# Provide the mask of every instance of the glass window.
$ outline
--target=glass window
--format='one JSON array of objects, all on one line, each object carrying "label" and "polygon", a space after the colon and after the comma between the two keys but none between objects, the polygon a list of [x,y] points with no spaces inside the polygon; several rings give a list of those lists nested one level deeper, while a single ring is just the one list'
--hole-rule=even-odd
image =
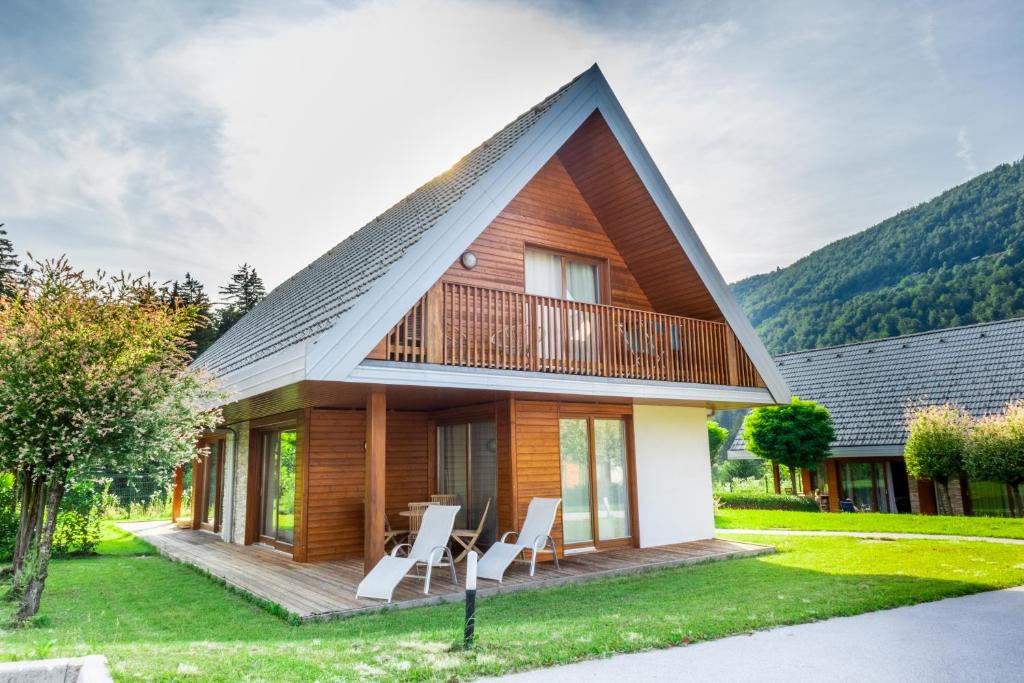
[{"label": "glass window", "polygon": [[538,249],[528,248],[525,254],[525,277],[526,293],[587,303],[600,303],[600,269],[596,263],[585,261]]},{"label": "glass window", "polygon": [[205,476],[204,495],[203,521],[209,523],[215,523],[216,517],[220,450],[221,441],[215,441],[209,444],[209,454],[206,459],[204,471]]},{"label": "glass window", "polygon": [[1011,505],[1007,485],[1002,483],[969,480],[968,485],[972,516],[996,516],[1001,517],[1014,516],[1011,512]]},{"label": "glass window", "polygon": [[273,540],[290,545],[294,543],[294,534],[297,432],[292,430],[263,433],[263,453],[261,499],[261,535]]},{"label": "glass window", "polygon": [[561,255],[534,249],[527,249],[525,275],[526,293],[555,298],[563,298]]},{"label": "glass window", "polygon": [[561,419],[560,424],[560,450],[563,508],[563,535],[565,544],[579,543],[593,540],[593,534],[591,510],[591,492],[588,423],[587,419]]},{"label": "glass window", "polygon": [[595,460],[597,495],[598,532],[601,540],[609,540],[629,537],[628,500],[626,477],[626,459],[625,426],[622,419],[594,419]]},{"label": "glass window", "polygon": [[590,303],[598,303],[599,299],[598,268],[595,264],[574,261],[567,258],[566,263],[566,294],[565,298],[569,300]]},{"label": "glass window", "polygon": [[456,527],[476,530],[485,512],[486,516],[480,540],[485,543],[495,541],[496,533],[497,452],[496,445],[496,428],[494,421],[468,423],[439,426],[437,431],[438,441],[438,493],[455,494],[461,508],[456,518]]}]

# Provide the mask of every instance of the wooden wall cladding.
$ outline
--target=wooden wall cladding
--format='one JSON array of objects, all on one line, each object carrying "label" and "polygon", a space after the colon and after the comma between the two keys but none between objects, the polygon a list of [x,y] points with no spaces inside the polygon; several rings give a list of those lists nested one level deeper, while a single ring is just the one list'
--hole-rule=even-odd
[{"label": "wooden wall cladding", "polygon": [[662,313],[719,321],[723,318],[713,299],[602,116],[596,111],[570,138],[557,154],[584,199],[629,267],[656,310]]},{"label": "wooden wall cladding", "polygon": [[309,490],[307,500],[307,560],[312,561],[362,556],[363,544],[365,469],[365,412],[350,410],[312,410],[310,419],[309,458]]},{"label": "wooden wall cladding", "polygon": [[409,502],[430,500],[428,442],[431,437],[426,413],[388,412],[387,417],[387,432],[385,484],[385,509],[391,524],[398,528],[408,528],[408,520],[398,515],[401,510],[407,510]]},{"label": "wooden wall cladding", "polygon": [[[309,461],[309,484],[306,557],[308,561],[360,557],[363,553],[365,470],[365,412],[357,410],[335,410],[313,409],[310,416]],[[429,499],[428,476],[428,425],[426,413],[410,412],[387,412],[385,480],[385,509],[392,523],[397,526],[405,520],[396,514],[407,507],[409,502]]]},{"label": "wooden wall cladding", "polygon": [[[518,519],[520,524],[525,518],[530,501],[535,497],[561,497],[560,445],[559,436],[559,406],[558,402],[515,400],[515,457]],[[552,535],[558,547],[562,550],[562,521],[560,508]]]},{"label": "wooden wall cladding", "polygon": [[478,265],[472,270],[467,270],[457,260],[441,279],[458,283],[523,292],[525,288],[524,248],[527,244],[604,259],[608,261],[611,299],[609,304],[643,310],[653,310],[651,303],[567,172],[557,155],[549,161],[468,248],[478,256]]}]

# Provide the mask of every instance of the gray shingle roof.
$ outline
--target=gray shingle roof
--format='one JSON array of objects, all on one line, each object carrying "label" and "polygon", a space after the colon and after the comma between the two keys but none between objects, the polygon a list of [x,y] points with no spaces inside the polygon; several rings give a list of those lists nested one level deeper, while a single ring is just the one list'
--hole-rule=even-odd
[{"label": "gray shingle roof", "polygon": [[[776,356],[776,362],[795,396],[820,402],[831,411],[837,437],[833,447],[901,445],[906,441],[905,412],[908,407],[925,403],[955,403],[978,415],[996,411],[1010,401],[1024,399],[1024,318],[980,324]],[[743,442],[739,437],[730,450],[742,450]]]},{"label": "gray shingle roof", "polygon": [[328,329],[339,316],[346,311],[476,183],[541,117],[578,80],[579,76],[529,110],[458,161],[451,169],[432,179],[270,292],[264,300],[233,326],[194,362],[219,373],[231,372],[271,355],[285,348],[317,336]]}]

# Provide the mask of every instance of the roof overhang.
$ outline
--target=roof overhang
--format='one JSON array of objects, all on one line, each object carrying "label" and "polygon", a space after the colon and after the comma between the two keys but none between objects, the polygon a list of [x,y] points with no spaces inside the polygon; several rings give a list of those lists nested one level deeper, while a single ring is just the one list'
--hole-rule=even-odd
[{"label": "roof overhang", "polygon": [[306,344],[305,379],[329,381],[355,381],[363,360],[392,327],[510,202],[592,113],[600,112],[680,244],[765,383],[772,402],[787,403],[791,395],[785,380],[707,253],[695,231],[647,151],[596,64],[574,84],[510,150],[347,311],[315,341]]}]

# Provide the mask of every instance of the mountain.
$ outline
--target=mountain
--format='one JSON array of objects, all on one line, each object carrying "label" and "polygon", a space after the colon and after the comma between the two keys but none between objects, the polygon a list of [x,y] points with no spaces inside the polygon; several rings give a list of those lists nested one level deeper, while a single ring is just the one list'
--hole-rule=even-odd
[{"label": "mountain", "polygon": [[823,247],[787,267],[744,279],[732,285],[734,293],[773,354],[975,323],[1024,316],[1024,159],[1012,164],[1004,164],[911,209],[902,212],[866,230]]}]

